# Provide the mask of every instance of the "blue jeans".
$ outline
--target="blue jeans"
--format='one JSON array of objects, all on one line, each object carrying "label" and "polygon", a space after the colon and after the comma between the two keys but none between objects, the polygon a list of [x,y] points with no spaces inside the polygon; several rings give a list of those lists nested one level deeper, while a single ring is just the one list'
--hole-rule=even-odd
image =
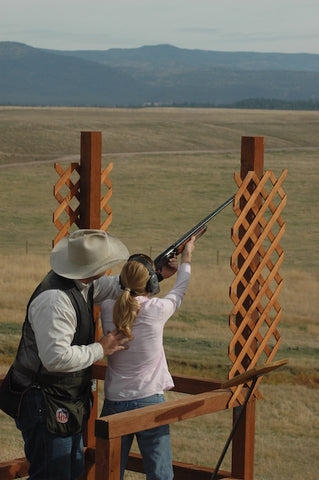
[{"label": "blue jeans", "polygon": [[46,410],[43,396],[40,389],[34,388],[25,394],[22,402],[20,414],[16,421],[17,428],[21,430],[24,441],[25,453],[27,459],[30,464],[29,475],[29,480],[74,480],[80,477],[84,470],[84,459],[82,433],[73,436],[63,437],[50,433],[46,428]]},{"label": "blue jeans", "polygon": [[[137,441],[143,460],[147,480],[173,480],[172,458],[169,425],[161,426],[135,433]],[[102,411],[100,416],[105,416],[161,403],[165,401],[164,395],[158,394],[145,398],[128,401],[112,401],[105,399]],[[129,454],[132,444],[134,438],[134,434],[130,434],[122,437],[121,444],[121,480],[123,480],[125,470]]]}]

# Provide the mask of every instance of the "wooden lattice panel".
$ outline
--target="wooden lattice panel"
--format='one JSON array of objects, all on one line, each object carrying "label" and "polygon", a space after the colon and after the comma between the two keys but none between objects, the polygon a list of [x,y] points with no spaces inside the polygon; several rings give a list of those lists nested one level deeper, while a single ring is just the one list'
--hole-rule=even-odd
[{"label": "wooden lattice panel", "polygon": [[106,218],[102,223],[100,229],[106,231],[108,227],[112,221],[112,211],[108,203],[112,195],[113,191],[112,184],[109,178],[109,175],[113,167],[113,163],[111,161],[104,171],[102,171],[101,178],[101,182],[102,188],[105,184],[107,188],[105,195],[101,197],[101,212],[105,212]]},{"label": "wooden lattice panel", "polygon": [[[70,233],[70,229],[73,224],[80,228],[80,220],[79,216],[80,208],[80,167],[79,163],[71,163],[69,167],[64,171],[60,164],[56,162],[55,169],[60,177],[54,188],[54,196],[60,204],[53,214],[53,222],[59,231],[53,241],[53,245],[57,244],[59,240]],[[109,174],[113,167],[113,163],[110,163],[105,170],[101,172],[101,185],[108,187],[105,195],[101,197],[100,204],[100,210],[106,214],[106,218],[101,222],[100,229],[106,231],[112,220],[112,211],[108,203],[112,193],[112,184],[109,178]],[[64,218],[62,219],[63,214]]]},{"label": "wooden lattice panel", "polygon": [[[233,333],[233,338],[230,343],[228,354],[232,364],[229,374],[229,379],[256,366],[259,359],[264,365],[272,361],[280,345],[280,335],[277,329],[281,316],[281,309],[278,298],[283,282],[278,270],[284,260],[284,253],[279,243],[285,230],[285,224],[282,219],[281,213],[286,203],[286,195],[281,186],[287,174],[286,169],[277,180],[273,172],[267,170],[260,180],[253,171],[249,172],[243,181],[236,172],[235,179],[238,189],[234,199],[234,209],[237,219],[232,230],[232,240],[235,245],[235,249],[231,259],[231,267],[236,276],[230,288],[230,297],[234,305],[229,317],[230,328]],[[232,407],[236,401],[242,402],[243,398],[240,394],[243,384],[233,388],[233,396],[229,406]]]},{"label": "wooden lattice panel", "polygon": [[[55,163],[55,169],[60,177],[54,188],[54,197],[58,200],[59,204],[53,215],[53,222],[59,231],[53,241],[54,246],[65,236],[69,234],[69,230],[72,225],[75,224],[79,227],[79,207],[80,195],[79,191],[80,179],[79,175],[80,167],[78,163],[71,163],[69,167],[64,171],[59,163]],[[71,206],[72,202],[75,202],[75,206]],[[70,179],[75,176],[75,180]]]}]

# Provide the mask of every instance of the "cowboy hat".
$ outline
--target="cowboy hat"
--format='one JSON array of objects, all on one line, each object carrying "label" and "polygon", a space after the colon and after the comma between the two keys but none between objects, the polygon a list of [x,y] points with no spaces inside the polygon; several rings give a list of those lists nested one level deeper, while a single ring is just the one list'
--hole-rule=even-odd
[{"label": "cowboy hat", "polygon": [[50,258],[50,263],[54,272],[61,276],[71,279],[86,279],[101,274],[116,264],[126,260],[130,256],[126,247],[120,240],[106,232],[101,230],[87,229],[80,229],[61,239],[53,249]]}]

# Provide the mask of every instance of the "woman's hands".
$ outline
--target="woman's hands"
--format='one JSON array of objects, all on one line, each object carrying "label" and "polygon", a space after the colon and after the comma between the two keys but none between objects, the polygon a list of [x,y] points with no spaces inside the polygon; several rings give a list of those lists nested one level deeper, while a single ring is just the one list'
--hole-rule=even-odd
[{"label": "woman's hands", "polygon": [[192,253],[195,247],[195,243],[196,237],[194,234],[188,242],[187,242],[181,255],[181,263],[191,263],[191,259]]},{"label": "woman's hands", "polygon": [[[161,274],[163,278],[164,279],[168,278],[176,273],[178,269],[178,261],[176,256],[175,256],[170,259],[169,260],[167,264],[163,265],[161,270]],[[193,235],[190,240],[186,243],[181,255],[181,263],[190,263],[191,259],[192,253],[195,247],[194,242],[195,244],[196,237],[197,236]]]},{"label": "woman's hands", "polygon": [[176,273],[178,269],[178,264],[177,257],[175,256],[170,259],[169,259],[168,263],[162,266],[161,273],[163,279],[169,278],[170,277]]}]

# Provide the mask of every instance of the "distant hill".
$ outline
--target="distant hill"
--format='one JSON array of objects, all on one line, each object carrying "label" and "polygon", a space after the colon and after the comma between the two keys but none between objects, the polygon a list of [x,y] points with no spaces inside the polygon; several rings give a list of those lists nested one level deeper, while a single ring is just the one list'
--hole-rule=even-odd
[{"label": "distant hill", "polygon": [[[103,51],[53,51],[59,54],[74,56],[115,67],[124,68],[130,68],[149,71],[161,71],[165,70],[184,71],[191,69],[202,68],[223,68],[235,70],[264,71],[281,71],[285,70],[292,71],[310,71],[319,72],[319,55],[311,54],[293,54],[271,53],[243,52],[229,52],[183,49],[168,45],[159,45],[155,46],[144,46],[139,48],[125,49],[111,49]],[[46,51],[53,52],[51,49]]]},{"label": "distant hill", "polygon": [[119,69],[75,57],[64,55],[58,55],[52,52],[34,48],[22,44],[7,42],[0,42],[0,104],[27,105],[68,105],[72,106],[115,105],[119,99],[122,105],[129,104],[141,104],[144,100],[144,95],[140,80],[136,80]]},{"label": "distant hill", "polygon": [[224,52],[182,49],[167,45],[147,46],[131,49],[115,49],[96,51],[60,51],[35,48],[17,42],[0,42],[0,105],[11,105],[122,106],[168,105],[225,106],[233,106],[239,108],[319,108],[319,55],[309,54],[257,53],[249,52]]}]

